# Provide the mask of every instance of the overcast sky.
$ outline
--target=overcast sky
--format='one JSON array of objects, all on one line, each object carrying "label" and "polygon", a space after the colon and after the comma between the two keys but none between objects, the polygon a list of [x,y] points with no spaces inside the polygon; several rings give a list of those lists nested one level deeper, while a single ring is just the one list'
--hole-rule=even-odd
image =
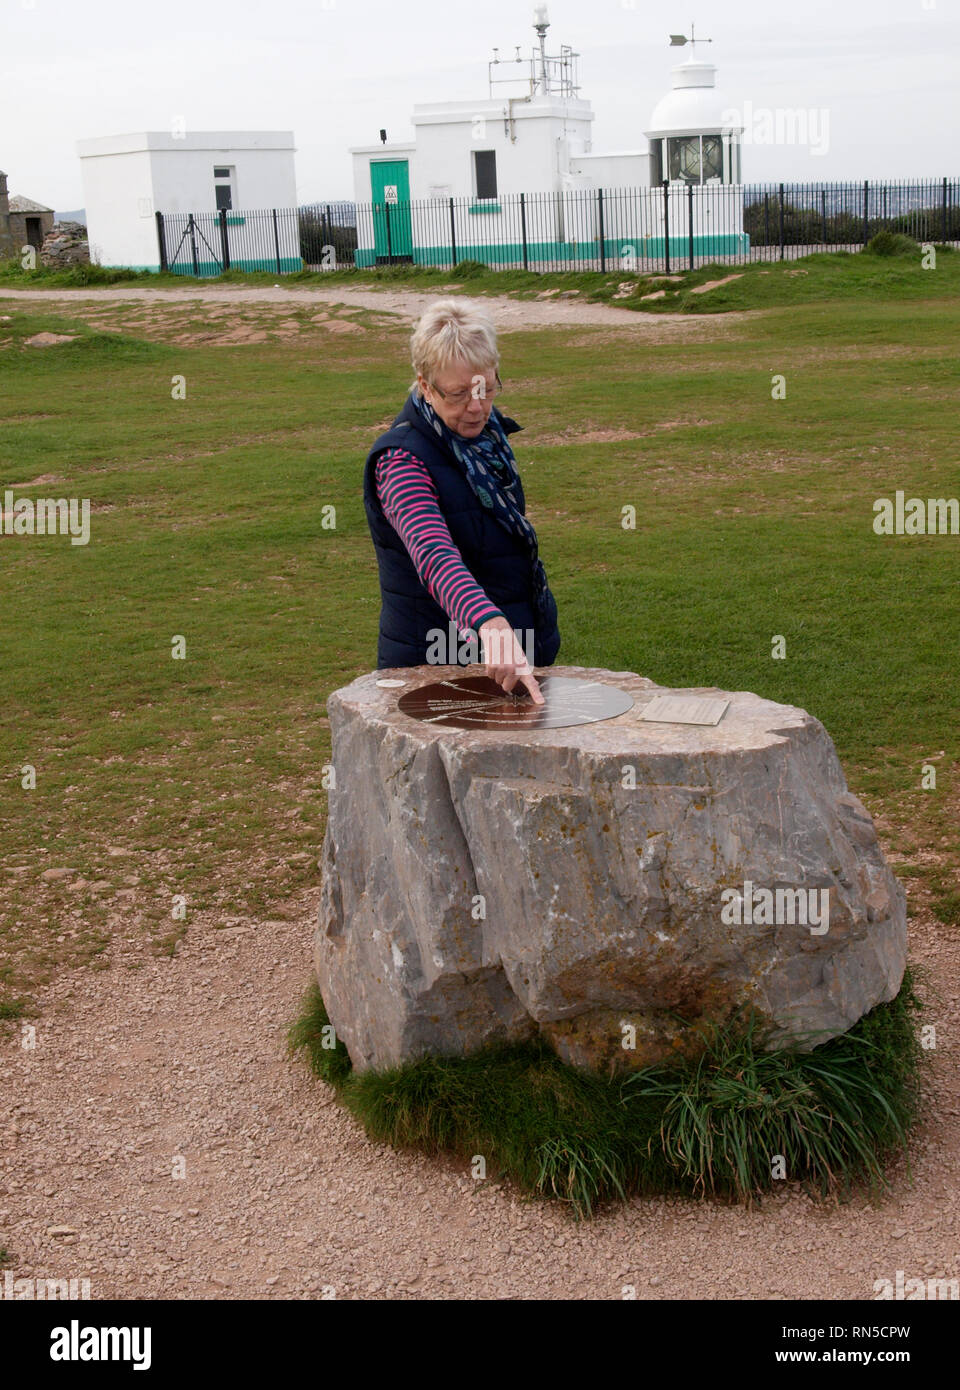
[{"label": "overcast sky", "polygon": [[[382,126],[392,141],[411,137],[409,117],[415,102],[487,98],[487,63],[496,44],[504,57],[533,43],[532,4],[514,0],[311,0],[187,0],[168,4],[129,0],[0,0],[0,167],[8,173],[9,189],[64,211],[83,206],[77,139],[170,127],[179,117],[193,130],[292,130],[295,136],[298,202],[354,196],[348,146],[376,141]],[[594,106],[593,151],[641,147],[651,109],[670,86],[670,67],[690,52],[667,45],[670,32],[688,33],[691,20],[714,42],[697,52],[718,63],[718,83],[732,107],[809,112],[812,143],[745,144],[742,171],[746,181],[935,177],[960,175],[960,0],[806,0],[790,7],[765,0],[551,0],[548,49],[567,43],[581,54],[581,95]]]}]

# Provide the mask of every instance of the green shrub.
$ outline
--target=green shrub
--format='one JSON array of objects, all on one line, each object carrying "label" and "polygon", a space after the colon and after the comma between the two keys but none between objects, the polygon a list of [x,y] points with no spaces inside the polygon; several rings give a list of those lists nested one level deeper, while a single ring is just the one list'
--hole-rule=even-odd
[{"label": "green shrub", "polygon": [[454,267],[452,274],[457,278],[471,278],[486,273],[488,269],[484,264],[474,259],[468,259],[459,260]]},{"label": "green shrub", "polygon": [[872,237],[863,249],[865,253],[881,256],[907,256],[919,258],[921,245],[912,238],[906,235],[892,232],[888,230],[882,230]]}]

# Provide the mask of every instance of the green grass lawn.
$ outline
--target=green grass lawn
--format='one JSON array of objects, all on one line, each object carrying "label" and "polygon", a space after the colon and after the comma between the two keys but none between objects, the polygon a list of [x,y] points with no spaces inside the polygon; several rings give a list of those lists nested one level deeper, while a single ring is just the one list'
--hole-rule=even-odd
[{"label": "green grass lawn", "polygon": [[[330,752],[325,697],[375,664],[379,600],[375,559],[362,507],[361,464],[381,424],[398,410],[411,376],[405,327],[237,346],[188,346],[89,328],[69,307],[0,301],[0,414],[3,420],[0,495],[89,497],[93,508],[90,545],[72,547],[66,538],[0,536],[3,605],[0,626],[0,1009],[30,1008],[30,990],[60,965],[95,961],[112,931],[141,934],[170,950],[184,929],[170,918],[173,894],[186,894],[190,910],[280,915],[299,889],[315,881],[326,807],[320,772]],[[960,257],[944,255],[934,272],[900,258],[831,257],[753,270],[721,291],[728,309],[762,305],[765,312],[728,321],[713,312],[692,343],[580,327],[502,334],[503,410],[525,425],[514,445],[561,621],[560,662],[636,670],[667,686],[719,685],[806,707],[831,731],[853,787],[883,819],[887,845],[950,932],[960,926],[957,762],[960,536],[876,536],[872,502],[882,496],[960,497],[956,428],[960,382]],[[39,329],[80,334],[74,342],[42,350],[21,345]],[[41,881],[44,868],[72,867],[83,880]],[[937,789],[921,790],[921,766],[933,758]],[[786,399],[771,398],[773,375],[786,377]],[[172,378],[186,377],[186,400],[171,398]],[[23,766],[36,767],[36,789],[21,787]],[[170,657],[176,635],[186,638],[186,660]],[[786,659],[770,655],[776,635],[786,638]],[[336,507],[336,529],[321,526],[327,505]],[[620,524],[626,506],[637,509],[634,530]]]}]

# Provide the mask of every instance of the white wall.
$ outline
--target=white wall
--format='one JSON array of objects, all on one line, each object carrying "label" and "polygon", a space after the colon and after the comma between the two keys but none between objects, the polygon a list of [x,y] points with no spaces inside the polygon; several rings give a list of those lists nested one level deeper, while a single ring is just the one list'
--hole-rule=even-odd
[{"label": "white wall", "polygon": [[410,174],[410,196],[413,201],[435,197],[472,198],[475,194],[473,151],[495,150],[499,194],[546,192],[560,189],[571,158],[589,149],[593,115],[589,102],[553,99],[513,103],[511,108],[503,101],[422,105],[414,108],[415,141],[352,148],[355,200],[362,203],[371,201],[370,162],[377,159],[408,159]]},{"label": "white wall", "polygon": [[598,154],[587,154],[571,158],[571,173],[577,175],[580,185],[598,189],[631,188],[647,187],[649,183],[649,157],[646,151],[630,151],[620,153]]},{"label": "white wall", "polygon": [[153,205],[153,190],[150,155],[145,149],[106,153],[85,157],[82,147],[90,142],[78,142],[91,259],[102,265],[159,268],[159,251]]},{"label": "white wall", "polygon": [[[131,134],[78,141],[90,244],[99,248],[103,265],[160,269],[155,213],[215,212],[216,208],[214,166],[232,166],[236,172],[232,184],[232,208],[244,211],[273,208],[293,208],[297,205],[293,132],[191,132],[179,140],[166,131]],[[294,246],[281,245],[282,255],[297,254]]]},{"label": "white wall", "polygon": [[560,175],[568,170],[570,147],[578,152],[589,149],[593,113],[588,101],[552,97],[510,103],[500,100],[471,103],[445,103],[415,106],[412,120],[416,130],[417,158],[411,173],[411,198],[431,197],[431,188],[440,185],[450,188],[447,196],[462,198],[475,196],[473,151],[493,149],[496,153],[498,194],[549,192],[562,187]]},{"label": "white wall", "polygon": [[186,141],[170,141],[163,147],[153,149],[154,198],[157,209],[163,212],[216,211],[213,169],[219,166],[234,166],[236,171],[232,184],[232,208],[241,210],[295,208],[297,204],[293,136],[284,132],[263,132],[242,136],[228,132],[219,134],[188,136]]}]

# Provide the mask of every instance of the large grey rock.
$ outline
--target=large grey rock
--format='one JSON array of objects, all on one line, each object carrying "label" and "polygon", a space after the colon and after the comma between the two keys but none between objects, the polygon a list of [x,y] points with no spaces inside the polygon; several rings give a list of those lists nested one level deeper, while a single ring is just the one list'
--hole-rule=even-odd
[{"label": "large grey rock", "polygon": [[[751,1003],[773,1027],[772,1042],[811,1047],[846,1030],[866,1011],[897,994],[906,961],[905,893],[885,863],[869,813],[848,789],[832,742],[821,722],[803,711],[742,692],[670,692],[633,673],[556,665],[547,674],[605,681],[634,694],[634,708],[613,720],[558,730],[461,731],[415,721],[397,710],[398,695],[464,669],[425,666],[368,673],[329,697],[334,778],[323,850],[323,886],[315,948],[316,974],[330,1018],[357,1069],[382,1068],[428,1053],[461,1054],[495,1040],[524,1040],[541,1031],[572,1064],[617,1070],[696,1048],[698,1020],[722,1020],[735,1006]],[[783,899],[779,923],[730,921],[741,898],[779,889],[825,890],[829,896],[827,928],[790,920]],[[732,705],[716,727],[644,723],[637,718],[646,701],[666,692],[726,695]],[[378,687],[384,677],[405,680],[404,690]]]}]

